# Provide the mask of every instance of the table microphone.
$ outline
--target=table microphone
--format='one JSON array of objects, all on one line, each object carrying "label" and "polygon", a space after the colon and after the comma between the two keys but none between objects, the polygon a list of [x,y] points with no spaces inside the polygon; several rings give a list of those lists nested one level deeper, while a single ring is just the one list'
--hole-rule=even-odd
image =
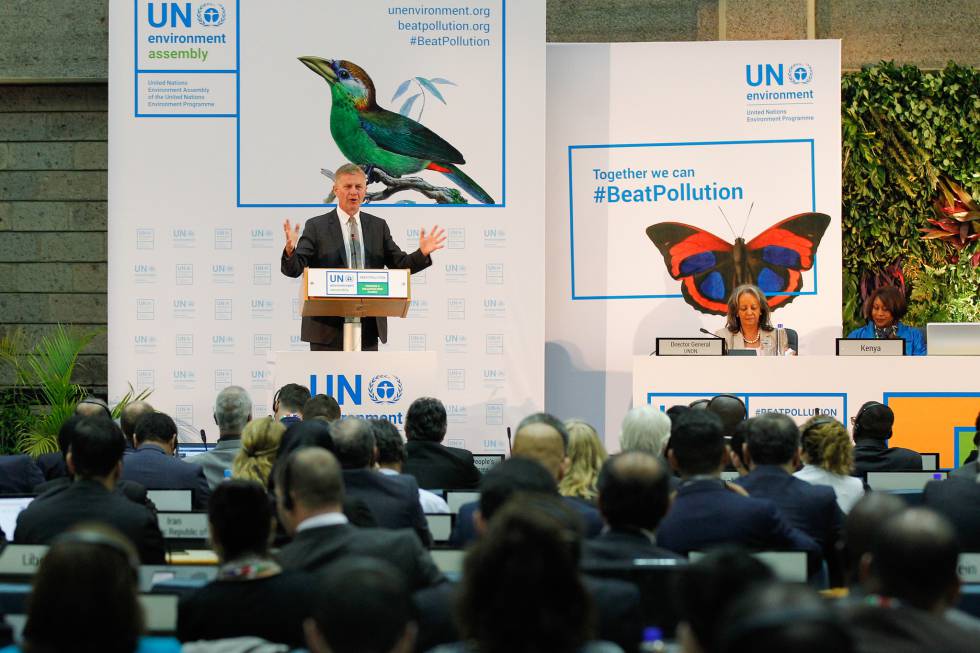
[{"label": "table microphone", "polygon": [[702,327],[699,331],[711,337],[716,338],[722,340],[722,355],[726,355],[726,340],[722,337],[715,334]]}]

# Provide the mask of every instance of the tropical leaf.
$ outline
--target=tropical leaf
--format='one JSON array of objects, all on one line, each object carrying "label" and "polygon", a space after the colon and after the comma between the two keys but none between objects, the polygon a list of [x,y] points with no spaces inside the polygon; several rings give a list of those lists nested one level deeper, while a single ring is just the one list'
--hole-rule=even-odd
[{"label": "tropical leaf", "polygon": [[399,85],[391,99],[392,103],[399,97],[407,91],[413,79],[407,79]]},{"label": "tropical leaf", "polygon": [[448,85],[457,86],[457,84],[447,79],[443,78],[433,78],[428,80],[435,84],[444,84]]},{"label": "tropical leaf", "polygon": [[403,104],[399,110],[399,113],[404,116],[408,116],[415,102],[421,95],[421,93],[417,93],[417,94],[410,96]]},{"label": "tropical leaf", "polygon": [[137,394],[131,383],[127,383],[129,389],[119,401],[111,410],[113,418],[119,418],[123,410],[128,404],[146,400],[152,393],[152,389],[146,388]]},{"label": "tropical leaf", "polygon": [[445,104],[446,102],[442,95],[435,85],[429,80],[423,77],[416,77],[415,79],[427,90],[435,97]]}]

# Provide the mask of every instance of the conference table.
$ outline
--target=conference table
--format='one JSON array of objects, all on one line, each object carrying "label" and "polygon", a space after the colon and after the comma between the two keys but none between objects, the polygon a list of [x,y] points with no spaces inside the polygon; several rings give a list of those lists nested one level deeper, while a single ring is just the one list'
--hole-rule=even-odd
[{"label": "conference table", "polygon": [[817,413],[829,415],[850,426],[849,418],[855,416],[864,402],[879,401],[891,407],[896,415],[891,446],[906,447],[917,451],[939,453],[940,468],[955,467],[972,449],[976,418],[980,408],[980,383],[973,377],[980,358],[972,356],[930,356],[908,357],[815,355],[780,357],[737,356],[635,356],[633,363],[633,405],[651,404],[663,409],[724,393],[742,397],[751,418],[771,411],[786,414],[801,424]]}]

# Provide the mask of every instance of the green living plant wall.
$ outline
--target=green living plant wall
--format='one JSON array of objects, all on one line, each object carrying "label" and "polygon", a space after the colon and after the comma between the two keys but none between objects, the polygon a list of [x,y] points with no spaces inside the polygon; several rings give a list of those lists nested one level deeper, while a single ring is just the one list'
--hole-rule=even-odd
[{"label": "green living plant wall", "polygon": [[913,67],[884,63],[844,76],[842,83],[843,217],[843,324],[845,333],[865,322],[860,313],[863,300],[873,288],[884,283],[903,283],[909,293],[909,309],[904,321],[919,327],[931,321],[980,321],[980,269],[974,263],[979,247],[980,221],[959,222],[946,218],[954,234],[926,241],[924,229],[933,230],[933,237],[943,232],[928,220],[937,218],[940,181],[949,180],[975,199],[980,198],[980,71],[950,63],[944,70],[927,72]]}]

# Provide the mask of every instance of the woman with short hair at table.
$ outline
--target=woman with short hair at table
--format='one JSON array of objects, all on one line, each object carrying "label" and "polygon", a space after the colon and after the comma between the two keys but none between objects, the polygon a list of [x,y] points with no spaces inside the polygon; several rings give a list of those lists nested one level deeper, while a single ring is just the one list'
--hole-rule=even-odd
[{"label": "woman with short hair at table", "polygon": [[905,355],[926,355],[926,347],[922,334],[919,330],[901,323],[907,309],[904,293],[897,286],[887,285],[874,290],[864,304],[862,313],[868,320],[866,325],[847,334],[849,339],[889,339],[904,338]]},{"label": "woman with short hair at table", "polygon": [[734,289],[729,299],[726,326],[713,333],[725,340],[727,349],[757,349],[757,355],[794,355],[797,353],[789,347],[789,339],[786,329],[774,328],[771,323],[771,310],[761,289],[753,284],[743,284]]}]

